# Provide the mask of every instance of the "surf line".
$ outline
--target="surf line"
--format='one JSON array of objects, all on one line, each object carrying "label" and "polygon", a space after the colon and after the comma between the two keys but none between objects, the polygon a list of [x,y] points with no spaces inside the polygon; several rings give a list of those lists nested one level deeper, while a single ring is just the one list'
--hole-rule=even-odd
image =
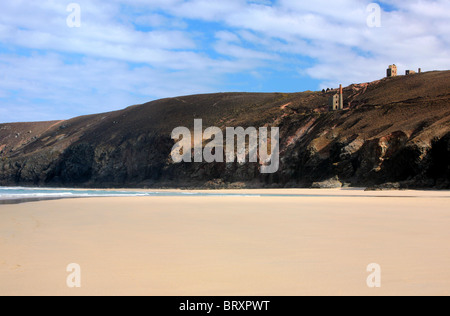
[{"label": "surf line", "polygon": [[[245,129],[242,127],[227,127],[225,141],[224,135],[221,129],[217,127],[210,127],[203,131],[203,119],[194,119],[194,131],[193,135],[187,127],[178,127],[173,130],[171,137],[176,142],[171,151],[171,156],[174,163],[200,163],[204,162],[209,163],[223,163],[225,153],[226,163],[234,163],[237,156],[237,162],[242,165],[247,162],[247,154],[250,163],[259,163],[261,174],[268,174],[276,173],[279,169],[279,137],[280,133],[278,127],[272,127],[270,140],[268,137],[268,127],[261,127],[258,129],[254,127],[249,127]],[[247,136],[249,140],[247,148],[246,142]],[[204,147],[204,142],[207,142]]]}]

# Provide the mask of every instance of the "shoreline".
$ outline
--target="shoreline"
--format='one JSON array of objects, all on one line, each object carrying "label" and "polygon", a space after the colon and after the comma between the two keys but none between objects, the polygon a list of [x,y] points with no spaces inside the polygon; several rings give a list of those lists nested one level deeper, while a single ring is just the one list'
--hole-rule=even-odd
[{"label": "shoreline", "polygon": [[[290,198],[327,197],[334,197],[339,198],[343,197],[352,198],[362,197],[371,198],[424,198],[428,197],[439,198],[450,198],[450,191],[446,190],[396,190],[368,191],[364,188],[317,189],[240,189],[202,190],[166,190],[162,189],[156,190],[144,189],[140,190],[126,189],[79,189],[67,188],[63,189],[51,188],[46,189],[29,187],[22,189],[31,190],[46,190],[50,192],[56,191],[63,192],[101,192],[111,194],[117,193],[117,196],[113,195],[71,196],[43,196],[37,197],[33,196],[13,197],[2,198],[0,194],[0,205],[6,205],[45,201],[91,198],[126,197],[134,197],[139,198],[151,196],[182,197],[259,197],[263,198],[280,197]],[[136,196],[123,195],[124,192],[132,194],[136,194]],[[139,195],[137,194],[150,194],[148,195]]]}]

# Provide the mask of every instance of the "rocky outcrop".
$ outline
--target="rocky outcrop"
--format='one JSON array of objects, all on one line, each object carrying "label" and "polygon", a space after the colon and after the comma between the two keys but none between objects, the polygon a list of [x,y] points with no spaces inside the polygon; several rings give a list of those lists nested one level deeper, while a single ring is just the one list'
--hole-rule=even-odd
[{"label": "rocky outcrop", "polygon": [[[307,92],[298,94],[225,94],[193,96],[161,100],[115,112],[76,118],[67,121],[34,123],[0,124],[0,185],[28,185],[94,187],[200,187],[204,188],[279,187],[305,187],[332,188],[344,186],[367,186],[375,188],[450,188],[450,95],[448,91],[450,72],[437,72],[399,78],[387,79],[368,84],[350,86],[344,90],[347,107],[345,111],[328,113],[326,93]],[[202,118],[205,126],[231,127],[244,126],[276,126],[280,128],[280,170],[274,174],[260,174],[258,163],[191,163],[173,164],[170,154],[174,142],[171,138],[172,129],[179,126],[192,127],[194,118]],[[409,93],[403,92],[412,86],[416,87]]]}]

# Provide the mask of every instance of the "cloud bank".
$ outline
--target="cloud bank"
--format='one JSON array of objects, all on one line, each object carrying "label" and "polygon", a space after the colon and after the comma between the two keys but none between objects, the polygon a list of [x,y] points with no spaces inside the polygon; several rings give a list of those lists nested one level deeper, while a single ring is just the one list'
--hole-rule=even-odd
[{"label": "cloud bank", "polygon": [[450,4],[448,0],[381,1],[381,27],[372,28],[367,25],[369,1],[352,0],[316,1],[281,0],[277,1],[213,0],[148,0],[112,1],[88,0],[77,1],[81,9],[81,28],[71,28],[66,25],[68,1],[46,0],[41,1],[17,0],[0,3],[0,122],[67,118],[77,115],[113,110],[159,98],[188,94],[227,91],[301,91],[374,80],[383,77],[388,64],[396,63],[401,70],[421,68],[425,70],[444,70],[450,65],[450,49],[449,24]]}]

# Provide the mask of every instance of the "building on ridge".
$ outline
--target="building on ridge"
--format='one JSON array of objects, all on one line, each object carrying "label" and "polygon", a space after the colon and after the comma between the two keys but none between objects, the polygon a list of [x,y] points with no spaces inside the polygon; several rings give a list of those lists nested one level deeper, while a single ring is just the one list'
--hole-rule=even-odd
[{"label": "building on ridge", "polygon": [[340,85],[339,92],[339,93],[333,95],[329,100],[329,109],[330,111],[334,111],[343,110],[344,109],[343,90],[342,85]]},{"label": "building on ridge", "polygon": [[390,65],[387,70],[387,77],[393,77],[397,76],[397,67],[394,63],[393,65]]}]

